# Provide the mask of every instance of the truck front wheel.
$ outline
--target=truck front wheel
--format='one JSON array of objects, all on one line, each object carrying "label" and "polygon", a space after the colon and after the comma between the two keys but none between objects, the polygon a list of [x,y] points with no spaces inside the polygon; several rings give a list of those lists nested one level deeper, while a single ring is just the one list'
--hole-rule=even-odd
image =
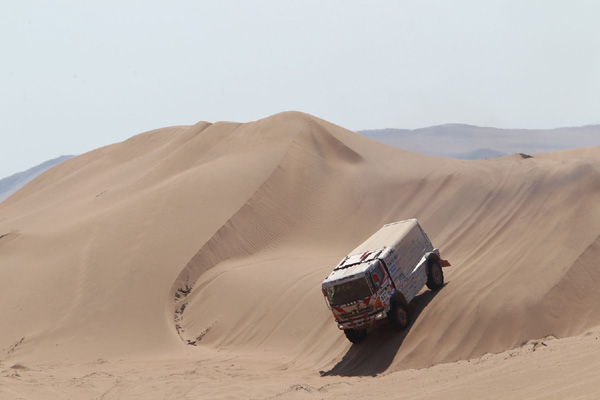
[{"label": "truck front wheel", "polygon": [[352,343],[356,344],[360,342],[365,338],[367,334],[367,330],[365,329],[345,329],[344,332],[348,340]]},{"label": "truck front wheel", "polygon": [[438,261],[430,261],[428,271],[428,279],[426,284],[429,289],[433,291],[440,289],[444,284],[444,278],[442,268]]},{"label": "truck front wheel", "polygon": [[405,329],[409,326],[409,322],[408,313],[406,308],[401,302],[395,301],[392,305],[390,310],[388,314],[388,317],[390,324],[395,331],[401,331]]}]

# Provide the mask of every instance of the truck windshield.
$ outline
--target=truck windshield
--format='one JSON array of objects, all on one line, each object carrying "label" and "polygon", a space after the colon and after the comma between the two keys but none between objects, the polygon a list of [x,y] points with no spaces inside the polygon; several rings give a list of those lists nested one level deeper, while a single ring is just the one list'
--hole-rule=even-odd
[{"label": "truck windshield", "polygon": [[363,277],[358,279],[346,282],[335,286],[327,287],[326,290],[327,295],[330,305],[335,306],[341,305],[362,299],[371,295],[372,293],[367,281],[365,277]]}]

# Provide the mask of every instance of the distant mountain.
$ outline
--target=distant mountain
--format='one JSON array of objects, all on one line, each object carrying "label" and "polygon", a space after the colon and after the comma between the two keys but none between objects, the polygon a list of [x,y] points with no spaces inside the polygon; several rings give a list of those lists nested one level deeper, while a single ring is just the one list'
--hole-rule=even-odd
[{"label": "distant mountain", "polygon": [[474,159],[493,158],[508,154],[519,153],[531,154],[557,151],[574,148],[595,146],[600,145],[600,125],[592,125],[580,127],[571,127],[552,129],[502,129],[461,124],[446,124],[443,125],[411,130],[403,129],[392,129],[362,130],[357,133],[392,146],[420,153],[453,158]]},{"label": "distant mountain", "polygon": [[50,168],[74,156],[70,155],[64,155],[59,157],[58,157],[40,164],[25,171],[20,172],[0,180],[0,203],[14,193],[27,183]]}]

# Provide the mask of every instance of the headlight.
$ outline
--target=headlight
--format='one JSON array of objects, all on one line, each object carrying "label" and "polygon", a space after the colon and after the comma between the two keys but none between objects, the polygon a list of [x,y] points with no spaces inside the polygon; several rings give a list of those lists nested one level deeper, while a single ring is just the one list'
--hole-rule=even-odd
[{"label": "headlight", "polygon": [[338,328],[340,329],[344,329],[344,326],[342,324],[338,324]]},{"label": "headlight", "polygon": [[378,313],[377,313],[375,317],[376,320],[378,320],[382,319],[386,317],[386,313],[383,311]]}]

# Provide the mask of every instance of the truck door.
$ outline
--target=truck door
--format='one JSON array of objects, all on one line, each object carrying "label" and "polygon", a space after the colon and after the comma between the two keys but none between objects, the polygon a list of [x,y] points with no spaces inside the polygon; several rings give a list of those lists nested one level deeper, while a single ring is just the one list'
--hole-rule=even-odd
[{"label": "truck door", "polygon": [[377,290],[382,284],[385,280],[387,276],[383,267],[381,263],[381,261],[377,260],[375,268],[371,271],[371,276],[373,283],[374,289]]}]

